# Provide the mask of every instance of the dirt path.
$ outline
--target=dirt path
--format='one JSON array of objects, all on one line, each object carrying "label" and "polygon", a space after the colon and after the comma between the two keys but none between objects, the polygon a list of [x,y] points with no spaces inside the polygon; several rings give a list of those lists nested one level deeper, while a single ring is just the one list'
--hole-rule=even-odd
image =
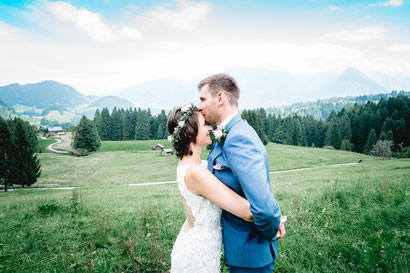
[{"label": "dirt path", "polygon": [[58,141],[56,142],[51,144],[46,148],[53,152],[57,153],[61,153],[66,154],[69,152],[65,151],[56,150],[52,147],[55,145],[61,143],[61,140],[59,139],[55,139]]}]

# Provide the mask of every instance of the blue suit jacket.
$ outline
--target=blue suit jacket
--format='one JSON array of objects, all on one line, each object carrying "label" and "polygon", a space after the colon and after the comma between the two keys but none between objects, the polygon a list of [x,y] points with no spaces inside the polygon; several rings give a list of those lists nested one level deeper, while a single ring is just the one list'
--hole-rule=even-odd
[{"label": "blue suit jacket", "polygon": [[[250,202],[250,210],[253,215],[254,223],[250,223],[226,211],[222,213],[223,238],[226,260],[229,265],[240,267],[257,268],[272,263],[277,255],[277,241],[276,236],[280,226],[281,214],[279,206],[271,191],[268,161],[266,150],[255,131],[249,124],[237,114],[229,123],[226,128],[228,132],[224,142],[215,144],[208,157],[208,169],[223,183]],[[217,162],[223,166],[223,170],[216,170],[212,168]]]}]

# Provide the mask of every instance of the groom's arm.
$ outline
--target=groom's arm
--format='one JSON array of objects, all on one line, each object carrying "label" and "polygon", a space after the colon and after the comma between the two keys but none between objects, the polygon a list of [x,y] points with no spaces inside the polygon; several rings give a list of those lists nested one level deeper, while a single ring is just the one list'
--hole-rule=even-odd
[{"label": "groom's arm", "polygon": [[264,152],[259,149],[250,137],[243,135],[233,135],[225,145],[224,150],[230,166],[233,173],[238,179],[246,198],[249,202],[255,225],[268,240],[274,239],[278,232],[281,220],[281,214],[279,206],[272,193],[268,182],[267,171],[264,158]]}]

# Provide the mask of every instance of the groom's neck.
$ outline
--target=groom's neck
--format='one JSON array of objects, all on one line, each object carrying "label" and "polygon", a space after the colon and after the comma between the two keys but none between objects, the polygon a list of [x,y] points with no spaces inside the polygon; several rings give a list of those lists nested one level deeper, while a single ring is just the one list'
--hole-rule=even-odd
[{"label": "groom's neck", "polygon": [[223,121],[232,115],[237,113],[238,111],[237,107],[228,107],[230,108],[226,108],[221,114],[219,118],[219,123],[223,122]]}]

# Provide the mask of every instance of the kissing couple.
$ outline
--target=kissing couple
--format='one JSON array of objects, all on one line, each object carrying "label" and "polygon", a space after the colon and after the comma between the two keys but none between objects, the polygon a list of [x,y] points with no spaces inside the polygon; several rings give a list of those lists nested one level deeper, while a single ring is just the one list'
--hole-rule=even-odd
[{"label": "kissing couple", "polygon": [[[280,208],[271,191],[267,151],[255,131],[238,113],[238,101],[240,93],[237,83],[229,74],[216,74],[202,80],[198,85],[200,93],[198,106],[187,104],[173,110],[168,119],[167,127],[176,155],[180,159],[177,168],[177,181],[186,218],[173,247],[171,255],[171,273],[220,273],[220,261],[223,241],[226,261],[231,273],[253,272],[264,273],[272,273],[278,249],[278,239],[285,235],[284,223],[287,218],[281,216]],[[213,123],[219,127],[215,135],[217,140],[213,146],[207,160],[207,168],[201,164],[201,153],[204,147],[212,143],[210,136]]]}]

